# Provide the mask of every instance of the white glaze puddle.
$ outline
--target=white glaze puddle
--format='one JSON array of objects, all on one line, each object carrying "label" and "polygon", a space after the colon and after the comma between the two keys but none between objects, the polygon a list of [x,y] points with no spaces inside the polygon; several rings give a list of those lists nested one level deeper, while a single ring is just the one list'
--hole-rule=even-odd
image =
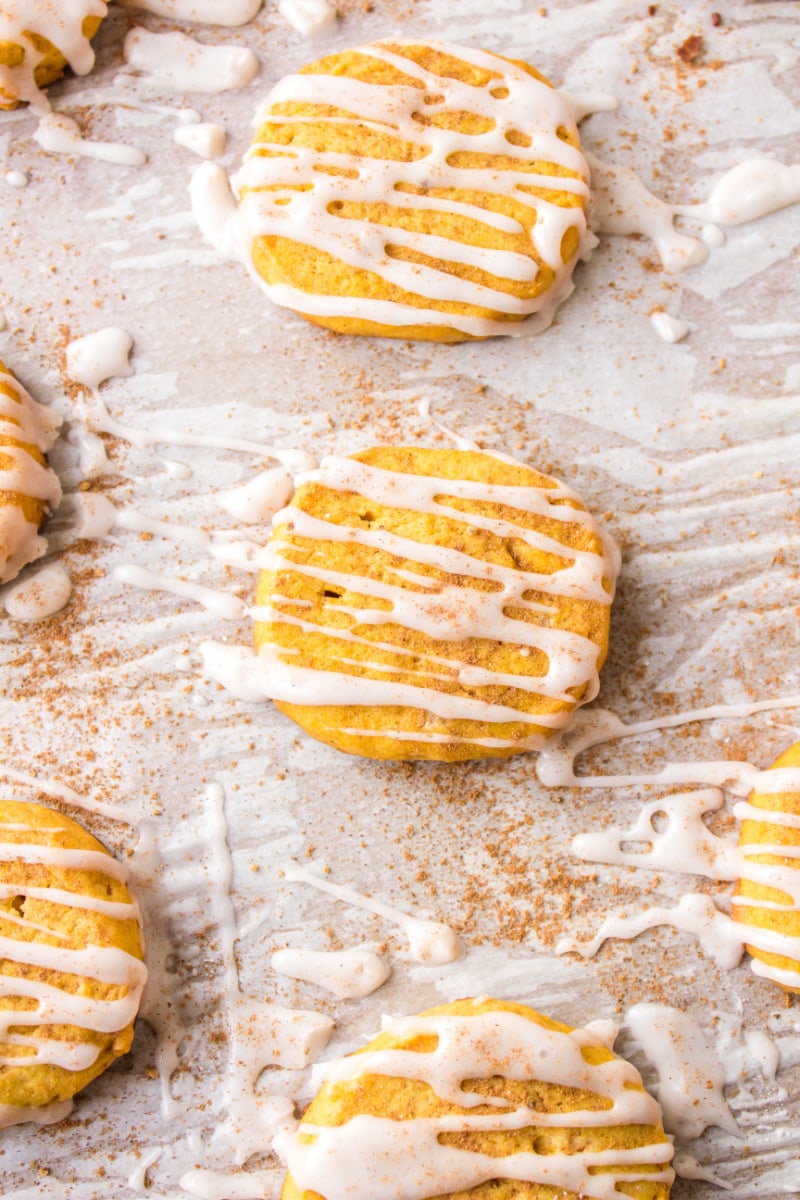
[{"label": "white glaze puddle", "polygon": [[[256,1091],[256,1082],[267,1065],[298,1071],[314,1061],[325,1047],[333,1029],[332,1019],[312,1011],[289,1009],[247,998],[241,994],[234,947],[240,932],[230,893],[233,880],[233,864],[227,841],[228,831],[223,787],[215,782],[206,789],[204,827],[210,853],[208,876],[214,912],[219,931],[220,953],[223,966],[223,996],[230,1048],[228,1063],[219,1096],[219,1106],[225,1115],[215,1130],[210,1145],[231,1155],[238,1166],[244,1163],[255,1153],[266,1151],[274,1134],[293,1118],[293,1103],[284,1097]],[[197,1169],[180,1181],[196,1195],[207,1195],[204,1185],[214,1188],[217,1174]]]},{"label": "white glaze puddle", "polygon": [[52,562],[6,590],[3,598],[6,611],[12,619],[23,622],[36,622],[47,618],[61,611],[68,603],[72,594],[72,581],[66,569],[59,562]]},{"label": "white glaze puddle", "polygon": [[414,961],[431,965],[442,965],[459,960],[465,953],[464,946],[456,933],[447,925],[410,916],[397,909],[352,890],[321,878],[293,864],[284,868],[284,877],[291,882],[303,882],[324,892],[345,903],[367,910],[402,928],[408,939],[410,957]]},{"label": "white glaze puddle", "polygon": [[242,88],[252,81],[260,71],[260,62],[253,51],[245,47],[203,44],[180,32],[156,33],[137,27],[127,33],[124,44],[124,58],[129,67],[141,74],[145,82],[169,87],[180,92],[213,94]]},{"label": "white glaze puddle", "polygon": [[663,1111],[665,1129],[684,1140],[696,1139],[709,1125],[716,1125],[730,1133],[741,1137],[741,1131],[722,1092],[726,1077],[723,1065],[712,1043],[695,1019],[685,1012],[664,1004],[641,1003],[628,1010],[625,1023],[658,1073],[657,1097]]}]

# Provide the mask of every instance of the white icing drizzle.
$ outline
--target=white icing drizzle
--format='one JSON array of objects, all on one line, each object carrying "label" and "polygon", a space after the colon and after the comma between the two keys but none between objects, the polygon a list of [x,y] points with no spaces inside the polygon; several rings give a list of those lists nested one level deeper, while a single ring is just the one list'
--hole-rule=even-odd
[{"label": "white icing drizzle", "polygon": [[237,46],[206,45],[180,32],[156,33],[136,26],[126,36],[123,49],[125,60],[131,68],[144,74],[145,80],[181,92],[214,94],[244,87],[254,79],[260,70],[260,61],[250,48]]},{"label": "white icing drizzle", "polygon": [[146,11],[161,16],[171,17],[179,20],[221,26],[239,26],[248,23],[260,10],[263,0],[117,0],[118,6]]},{"label": "white icing drizzle", "polygon": [[627,1011],[625,1023],[658,1073],[657,1097],[662,1109],[665,1129],[685,1140],[696,1138],[710,1125],[716,1125],[730,1133],[741,1137],[741,1132],[722,1091],[727,1078],[722,1062],[711,1042],[696,1020],[689,1014],[671,1006],[655,1003],[639,1003]]},{"label": "white icing drizzle", "polygon": [[136,1168],[132,1171],[127,1180],[127,1186],[132,1190],[143,1192],[147,1190],[147,1172],[158,1160],[164,1150],[164,1146],[155,1146],[141,1154]]},{"label": "white icing drizzle", "polygon": [[[582,860],[658,870],[667,870],[701,875],[716,880],[733,880],[741,875],[742,857],[734,843],[712,834],[702,819],[705,813],[721,810],[725,801],[720,789],[712,788],[661,797],[644,804],[632,826],[625,830],[613,828],[601,832],[580,834],[572,840],[571,847],[574,854]],[[665,828],[658,828],[658,817],[665,821]]]},{"label": "white icing drizzle", "polygon": [[305,37],[312,37],[330,29],[336,22],[336,9],[326,0],[280,0],[278,7],[281,16],[298,32]]},{"label": "white icing drizzle", "polygon": [[241,995],[235,952],[239,929],[230,893],[233,875],[233,864],[227,841],[228,829],[225,813],[225,794],[221,784],[213,783],[206,789],[205,824],[211,848],[210,874],[215,913],[219,925],[224,973],[224,993],[230,1041],[229,1063],[220,1095],[220,1104],[226,1115],[212,1137],[212,1146],[223,1147],[233,1154],[236,1164],[241,1165],[253,1154],[266,1149],[272,1136],[293,1117],[293,1103],[285,1097],[266,1095],[255,1091],[256,1083],[264,1068],[271,1065],[295,1071],[308,1066],[325,1048],[333,1029],[333,1020],[313,1011],[286,1009],[274,1004],[253,1001]]},{"label": "white icing drizzle", "polygon": [[427,396],[421,399],[418,404],[418,411],[421,417],[428,422],[437,430],[452,439],[458,449],[469,451],[479,451],[480,447],[473,440],[466,438],[434,418],[431,411],[431,398]]},{"label": "white icing drizzle", "polygon": [[[426,150],[415,162],[399,162],[260,143],[252,146],[234,183],[241,200],[236,214],[223,172],[196,171],[192,183],[193,206],[202,232],[222,252],[241,258],[256,281],[276,303],[310,315],[366,319],[389,325],[445,325],[470,336],[523,335],[548,327],[558,304],[571,292],[571,264],[565,265],[561,256],[562,239],[570,228],[577,233],[581,256],[594,244],[587,230],[583,208],[558,205],[526,189],[553,189],[553,175],[534,175],[523,166],[534,158],[556,164],[574,175],[557,177],[557,189],[588,198],[588,167],[582,153],[556,135],[560,127],[577,133],[569,107],[556,91],[515,65],[475,49],[433,42],[434,48],[491,73],[492,77],[480,88],[435,75],[382,43],[357,48],[359,53],[395,66],[417,84],[373,85],[340,75],[302,74],[286,76],[265,99],[257,119],[283,125],[309,119],[274,115],[272,107],[289,102],[327,104],[354,116],[314,117],[314,121],[367,125]],[[476,202],[445,200],[400,190],[400,185],[514,195],[537,213],[530,236],[536,255],[554,271],[553,284],[539,295],[528,299],[385,253],[389,243],[451,263],[475,266],[503,280],[532,281],[539,269],[531,254],[481,248],[428,234],[339,217],[332,205],[389,197],[398,213],[418,209],[455,211],[487,226],[518,234],[523,230],[518,221],[487,211]],[[314,294],[262,280],[252,263],[252,247],[257,238],[275,234],[330,253],[353,268],[368,270],[431,305]],[[443,104],[450,110],[476,113],[490,128],[469,137],[419,121],[414,114],[428,109],[433,116]],[[518,158],[522,168],[498,171],[450,165],[449,159],[467,146],[472,153]],[[435,305],[449,300],[503,314],[505,319],[443,312]],[[520,153],[506,138],[519,125],[532,143]],[[329,174],[329,166],[346,173]],[[414,44],[395,39],[394,45]]]},{"label": "white icing drizzle", "polygon": [[191,600],[199,604],[210,613],[223,619],[234,620],[242,618],[247,613],[247,606],[245,602],[234,595],[203,585],[156,573],[134,564],[124,564],[114,569],[114,577],[122,583],[148,591],[162,591],[183,599]]},{"label": "white icing drizzle", "polygon": [[[800,936],[791,936],[780,928],[766,928],[738,919],[738,908],[793,915],[800,911],[800,837],[792,844],[732,841],[714,836],[702,820],[704,814],[722,808],[723,796],[717,788],[657,798],[645,804],[632,827],[578,835],[572,842],[572,851],[583,860],[652,869],[694,873],[715,880],[742,880],[783,892],[787,899],[779,901],[735,895],[732,920],[718,911],[708,896],[684,894],[676,908],[653,907],[633,915],[621,912],[607,914],[594,938],[585,944],[566,937],[556,946],[559,953],[575,950],[586,957],[594,955],[607,937],[631,938],[662,923],[697,934],[703,947],[722,968],[736,966],[746,946],[795,961],[798,966],[777,968],[752,958],[750,964],[754,973],[790,988],[800,988]],[[733,814],[741,820],[751,820],[800,832],[800,813],[760,808],[746,801],[736,804]],[[756,793],[763,789],[768,794],[792,793],[800,780],[800,768],[783,768],[759,772],[753,767],[750,776]],[[753,857],[764,855],[788,859],[788,865],[757,863]],[[658,818],[665,822],[664,828],[658,828]]]},{"label": "white icing drizzle", "polygon": [[612,166],[587,153],[587,158],[591,167],[593,204],[592,215],[592,226],[595,232],[615,235],[642,234],[653,240],[666,272],[677,273],[689,267],[700,264],[708,258],[708,249],[699,239],[679,233],[674,227],[674,218],[677,210],[650,192],[634,172],[622,166]]},{"label": "white icing drizzle", "polygon": [[679,727],[693,722],[750,716],[758,712],[797,708],[800,704],[800,695],[792,695],[730,705],[717,705],[667,714],[644,721],[627,724],[610,711],[598,708],[575,713],[571,725],[550,739],[537,758],[535,765],[539,781],[546,786],[611,787],[658,783],[694,783],[725,784],[737,794],[746,795],[762,775],[751,763],[737,761],[668,763],[659,772],[625,775],[575,775],[575,761],[584,750],[622,738]]},{"label": "white icing drizzle", "polygon": [[153,821],[145,820],[139,825],[139,838],[134,859],[138,894],[142,902],[148,962],[150,967],[149,982],[143,995],[140,1015],[149,1023],[156,1035],[155,1065],[159,1075],[162,1115],[167,1121],[183,1111],[183,1104],[173,1096],[171,1085],[172,1076],[180,1065],[178,1048],[186,1033],[174,989],[163,985],[164,978],[169,978],[167,964],[174,951],[163,921],[165,911],[176,897],[169,885],[171,881],[171,866],[169,853],[162,849]]},{"label": "white icing drizzle", "polygon": [[[90,418],[95,429],[124,439],[137,446],[152,446],[165,444],[187,447],[203,447],[232,450],[272,459],[280,463],[291,472],[307,470],[316,463],[315,457],[308,452],[287,447],[282,447],[242,438],[197,434],[176,430],[157,428],[141,428],[122,423],[111,416],[95,387],[85,384],[90,388],[91,398]],[[125,376],[133,373],[126,369]]]},{"label": "white icing drizzle", "polygon": [[[15,377],[0,371],[0,456],[5,462],[0,471],[0,492],[6,492],[43,501],[49,510],[55,509],[61,498],[61,488],[57,475],[47,466],[42,466],[26,448],[9,444],[12,439],[34,447],[43,455],[52,447],[58,432],[61,418],[49,409],[37,403]],[[34,524],[27,520],[17,503],[7,498],[0,500],[0,583],[13,579],[26,564],[42,556],[46,551],[47,545]]]},{"label": "white icing drizzle", "polygon": [[[800,200],[800,164],[788,165],[763,157],[747,160],[728,171],[713,185],[707,202],[691,205],[669,204],[653,194],[632,170],[607,164],[587,153],[591,168],[593,198],[592,225],[596,233],[619,234],[644,234],[654,242],[666,271],[675,273],[707,261],[709,250],[725,245],[725,234],[718,227],[736,225],[755,220]],[[680,233],[673,228],[675,216],[684,216],[704,223],[700,239]],[[665,340],[680,340],[672,323],[653,320]]]},{"label": "white icing drizzle", "polygon": [[464,946],[456,933],[447,925],[410,916],[397,909],[345,887],[321,878],[293,864],[284,869],[285,878],[290,881],[306,883],[348,904],[365,909],[402,928],[408,939],[410,956],[414,961],[434,965],[442,965],[459,960],[465,953]]},{"label": "white icing drizzle", "polygon": [[59,563],[50,563],[32,575],[17,583],[6,592],[4,599],[6,611],[12,619],[25,622],[35,622],[49,617],[62,610],[70,600],[72,593],[72,581],[66,569]]},{"label": "white icing drizzle", "polygon": [[262,472],[238,487],[218,494],[217,499],[223,509],[238,520],[248,523],[257,523],[269,521],[279,509],[289,502],[293,489],[292,477],[285,468],[279,467]]},{"label": "white icing drizzle", "polygon": [[702,1166],[696,1158],[683,1149],[677,1149],[672,1160],[672,1165],[677,1177],[693,1180],[701,1180],[711,1183],[724,1190],[732,1190],[733,1185],[725,1181]]},{"label": "white icing drizzle", "polygon": [[173,135],[176,143],[205,159],[215,159],[224,153],[227,139],[225,127],[214,123],[202,122],[195,124],[181,125],[176,128]]},{"label": "white icing drizzle", "polygon": [[[136,1015],[147,972],[141,960],[114,946],[89,945],[77,950],[59,943],[70,938],[4,909],[0,914],[0,922],[32,929],[57,942],[34,940],[21,941],[12,936],[0,935],[0,957],[10,962],[88,978],[105,984],[125,986],[125,994],[116,1000],[101,1000],[26,976],[0,975],[0,996],[7,998],[19,997],[35,1001],[35,1007],[23,1010],[8,1008],[0,1010],[0,1041],[7,1046],[29,1047],[32,1054],[0,1057],[0,1065],[13,1066],[52,1064],[74,1072],[83,1070],[95,1063],[100,1047],[92,1043],[77,1043],[46,1037],[29,1037],[9,1030],[22,1026],[74,1025],[98,1033],[114,1033],[127,1027]],[[128,879],[127,869],[105,852],[51,845],[35,840],[25,842],[0,840],[0,860],[17,865],[44,864],[54,870],[96,871],[123,883]],[[29,890],[22,875],[4,882],[2,894],[28,896],[86,911],[102,912],[117,919],[140,919],[137,903],[112,904],[87,895],[39,885]],[[50,836],[64,827],[4,826],[0,830],[9,828],[42,837]],[[3,1119],[4,1124],[29,1119],[11,1110]]]},{"label": "white icing drizzle", "polygon": [[147,160],[145,153],[138,149],[118,142],[96,142],[84,138],[79,126],[75,120],[63,113],[50,112],[43,115],[33,135],[34,139],[49,153],[69,155],[100,160],[124,166],[142,166]]},{"label": "white icing drizzle", "polygon": [[[577,953],[584,958],[593,957],[608,938],[632,939],[644,931],[664,925],[696,935],[702,948],[720,968],[728,970],[739,964],[744,950],[744,928],[717,909],[709,895],[692,893],[683,895],[674,907],[649,907],[638,913],[630,914],[625,910],[606,914],[593,938],[585,942],[572,937],[561,938],[555,946],[556,954]],[[755,931],[764,934],[770,931]]]},{"label": "white icing drizzle", "polygon": [[[314,484],[336,491],[356,493],[365,500],[427,514],[451,516],[503,538],[517,538],[536,550],[555,553],[569,564],[549,575],[489,563],[458,550],[401,536],[384,529],[343,525],[311,515],[294,503],[275,515],[273,524],[295,537],[367,546],[459,576],[486,581],[496,586],[490,593],[428,578],[411,570],[398,571],[399,583],[292,562],[292,542],[275,536],[260,559],[262,567],[296,572],[361,595],[391,601],[391,608],[337,609],[352,616],[356,626],[394,624],[446,640],[485,638],[543,651],[548,658],[545,675],[527,676],[465,666],[433,653],[422,656],[424,670],[411,666],[400,681],[366,678],[349,672],[348,642],[396,652],[393,645],[373,641],[345,629],[325,630],[330,640],[342,643],[336,670],[318,670],[294,665],[288,654],[271,643],[262,645],[257,661],[258,682],[252,685],[251,694],[306,705],[401,705],[423,708],[446,719],[472,719],[498,723],[509,721],[558,729],[571,719],[571,707],[556,713],[530,714],[514,706],[417,684],[413,677],[454,679],[464,687],[499,684],[574,704],[573,690],[584,688],[584,700],[593,699],[599,687],[597,645],[590,638],[548,625],[552,606],[524,599],[529,590],[611,604],[619,554],[588,511],[559,503],[578,498],[566,486],[510,486],[395,472],[347,458],[328,457],[317,470],[299,474],[295,485]],[[561,522],[583,525],[593,532],[604,547],[601,553],[571,549],[560,540],[506,519],[458,510],[449,499],[503,504]],[[270,605],[254,609],[255,619],[295,625],[312,632],[320,627],[284,611],[289,598],[274,592]],[[545,736],[537,733],[526,739],[497,739],[500,745],[517,748],[538,748]],[[541,625],[507,615],[510,607],[544,615]],[[363,664],[388,674],[402,670],[375,663]],[[424,590],[410,590],[404,581],[423,585]]]},{"label": "white icing drizzle", "polygon": [[113,326],[101,329],[69,343],[66,350],[66,369],[68,377],[73,381],[91,389],[96,389],[104,382],[115,377],[131,377],[135,370],[128,360],[134,344],[130,334],[120,327]]},{"label": "white icing drizzle", "polygon": [[93,49],[83,30],[83,23],[87,18],[96,17],[103,18],[107,12],[107,5],[101,0],[59,0],[58,5],[37,3],[32,0],[4,0],[0,13],[0,41],[11,42],[24,50],[23,60],[13,68],[0,67],[0,103],[11,101],[28,102],[36,112],[48,111],[49,105],[46,97],[36,84],[34,72],[44,56],[44,50],[37,49],[26,34],[35,34],[45,39],[57,48],[72,70],[79,75],[88,74],[94,66],[95,58]]},{"label": "white icing drizzle", "polygon": [[366,948],[357,947],[346,950],[324,952],[300,948],[287,948],[274,952],[271,959],[272,970],[291,978],[308,982],[323,988],[344,999],[359,999],[371,994],[383,985],[391,975],[391,967],[374,952]]},{"label": "white icing drizzle", "polygon": [[[606,1107],[548,1114],[523,1107],[515,1109],[498,1097],[494,1106],[502,1110],[488,1115],[459,1114],[399,1120],[358,1115],[338,1126],[320,1126],[303,1121],[296,1130],[283,1130],[274,1143],[299,1189],[317,1191],[328,1200],[343,1200],[357,1193],[379,1200],[415,1200],[469,1189],[495,1178],[523,1180],[605,1200],[618,1196],[617,1183],[643,1178],[670,1183],[672,1147],[666,1140],[633,1150],[583,1151],[572,1153],[513,1153],[496,1157],[440,1143],[441,1134],[452,1131],[498,1131],[531,1127],[609,1127],[629,1122],[659,1124],[659,1107],[643,1089],[636,1069],[618,1057],[593,1066],[583,1057],[582,1048],[599,1044],[590,1030],[553,1031],[512,1012],[489,1012],[465,1016],[442,1015],[414,1017],[383,1023],[389,1033],[438,1036],[436,1049],[425,1053],[396,1049],[369,1051],[320,1067],[319,1074],[326,1080],[355,1079],[376,1072],[393,1077],[425,1080],[444,1102],[469,1107],[487,1099],[461,1089],[466,1078],[538,1079],[589,1090],[610,1102]],[[658,1168],[647,1175],[636,1170],[641,1163]],[[595,1166],[609,1166],[609,1173],[594,1174]]]}]

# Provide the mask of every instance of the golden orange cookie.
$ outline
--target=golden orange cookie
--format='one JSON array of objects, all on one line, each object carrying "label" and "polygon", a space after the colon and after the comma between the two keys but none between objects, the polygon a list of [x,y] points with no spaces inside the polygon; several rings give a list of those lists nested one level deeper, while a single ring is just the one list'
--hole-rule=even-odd
[{"label": "golden orange cookie", "polygon": [[0,360],[0,583],[11,580],[24,565],[46,553],[46,542],[37,532],[46,514],[58,504],[62,493],[58,478],[48,466],[44,455],[55,439],[60,422],[58,415],[35,402]]},{"label": "golden orange cookie", "polygon": [[275,1146],[288,1167],[281,1200],[344,1200],[348,1196],[369,1196],[374,1200],[468,1197],[472,1200],[568,1200],[588,1196],[609,1200],[621,1194],[644,1200],[666,1200],[670,1192],[672,1145],[665,1135],[657,1102],[645,1092],[636,1068],[613,1054],[607,1040],[615,1031],[603,1025],[574,1030],[519,1004],[484,998],[458,1001],[413,1017],[385,1019],[383,1032],[358,1053],[321,1066],[316,1073],[323,1083],[296,1131],[280,1134]]},{"label": "golden orange cookie", "polygon": [[22,101],[47,108],[41,89],[60,78],[68,66],[78,74],[87,74],[94,66],[94,54],[90,42],[107,12],[107,5],[101,0],[5,0],[0,7],[0,110],[13,108]]},{"label": "golden orange cookie", "polygon": [[313,736],[343,750],[373,758],[454,760],[507,755],[544,746],[548,737],[568,723],[575,706],[595,696],[608,642],[610,609],[617,564],[614,549],[576,495],[563,484],[505,456],[475,451],[382,446],[347,458],[331,458],[299,477],[294,501],[277,516],[258,585],[256,630],[259,678],[279,707]]},{"label": "golden orange cookie", "polygon": [[392,39],[323,57],[278,83],[259,110],[255,140],[235,183],[240,202],[237,221],[251,272],[274,301],[339,332],[451,342],[494,335],[534,332],[549,325],[556,307],[571,292],[574,262],[595,243],[585,224],[590,174],[568,104],[544,77],[529,65],[470,47]]},{"label": "golden orange cookie", "polygon": [[786,991],[800,993],[800,743],[796,743],[781,755],[768,771],[764,772],[745,805],[738,805],[736,811],[742,818],[739,836],[739,848],[744,858],[744,876],[737,882],[732,902],[732,917],[749,928],[746,938],[746,948],[753,960],[753,972],[772,980]]},{"label": "golden orange cookie", "polygon": [[146,976],[139,908],[126,886],[127,869],[78,823],[43,805],[0,800],[0,1126],[31,1120],[47,1123],[68,1111],[70,1098],[130,1048],[133,1026]]}]

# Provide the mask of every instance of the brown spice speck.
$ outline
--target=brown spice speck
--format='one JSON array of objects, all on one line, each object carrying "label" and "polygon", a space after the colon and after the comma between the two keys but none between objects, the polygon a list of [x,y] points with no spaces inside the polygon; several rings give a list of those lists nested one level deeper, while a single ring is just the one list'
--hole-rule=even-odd
[{"label": "brown spice speck", "polygon": [[690,65],[695,63],[699,57],[703,54],[705,49],[704,42],[702,35],[696,34],[688,37],[680,46],[676,48],[676,53],[683,63]]}]

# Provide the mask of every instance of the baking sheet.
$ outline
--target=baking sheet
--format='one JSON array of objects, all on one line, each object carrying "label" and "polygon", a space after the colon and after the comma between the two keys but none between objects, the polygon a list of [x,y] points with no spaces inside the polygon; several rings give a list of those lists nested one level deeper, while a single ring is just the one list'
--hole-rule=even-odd
[{"label": "baking sheet", "polygon": [[[627,721],[800,693],[797,646],[798,256],[800,205],[734,229],[705,266],[669,277],[647,240],[607,238],[576,274],[576,291],[545,335],[454,347],[338,338],[270,305],[243,274],[201,243],[188,207],[188,182],[198,160],[172,140],[182,106],[228,128],[227,169],[241,159],[257,102],[282,74],[323,53],[387,36],[443,37],[526,58],[564,88],[614,93],[620,108],[584,122],[584,145],[605,160],[631,167],[670,203],[703,200],[722,171],[758,154],[799,162],[800,20],[795,4],[730,4],[715,27],[712,5],[618,3],[388,2],[345,6],[335,28],[312,42],[297,35],[271,5],[238,31],[184,26],[196,39],[252,46],[262,61],[261,77],[239,93],[185,97],[127,82],[146,103],[144,111],[109,102],[128,26],[173,29],[175,23],[113,9],[97,40],[98,71],[51,90],[93,137],[124,141],[148,152],[143,169],[44,154],[31,139],[36,119],[24,112],[0,119],[0,156],[30,180],[23,190],[1,181],[0,353],[35,396],[58,407],[68,423],[54,460],[70,488],[79,486],[78,441],[88,419],[85,399],[63,374],[65,344],[102,326],[121,325],[135,337],[134,376],[102,388],[109,410],[130,425],[226,435],[344,454],[387,440],[445,444],[417,409],[422,398],[460,431],[563,477],[610,526],[625,553],[599,704]],[[777,1085],[753,1072],[729,1098],[745,1138],[711,1129],[688,1149],[744,1199],[798,1194],[799,1010],[746,966],[720,972],[689,936],[667,929],[607,945],[594,960],[554,957],[553,944],[565,932],[589,936],[610,907],[673,903],[688,889],[724,897],[731,887],[685,876],[582,864],[569,851],[573,834],[631,820],[658,788],[545,789],[530,756],[485,764],[399,766],[353,760],[312,742],[268,705],[243,704],[201,675],[202,640],[250,641],[249,621],[224,623],[193,603],[123,585],[114,570],[129,563],[250,597],[251,577],[184,546],[119,530],[102,541],[74,541],[65,517],[53,529],[76,590],[68,610],[38,626],[1,622],[3,764],[126,810],[132,825],[85,813],[83,819],[131,868],[150,914],[151,969],[183,1032],[173,1117],[163,1117],[154,1033],[140,1020],[133,1052],[81,1095],[71,1119],[53,1128],[6,1130],[0,1142],[2,1193],[14,1198],[132,1196],[149,1153],[148,1196],[185,1196],[179,1182],[194,1167],[231,1173],[235,1154],[223,1136],[212,1142],[230,1069],[232,994],[328,1014],[337,1022],[326,1055],[348,1051],[377,1029],[381,1013],[405,1014],[459,995],[486,993],[523,1000],[568,1023],[623,1017],[630,1004],[651,999],[690,1009],[724,1050],[751,1029],[770,1030],[783,1054]],[[92,486],[152,517],[263,540],[266,529],[243,529],[220,509],[216,495],[266,464],[245,453],[105,440],[114,471]],[[593,773],[656,771],[667,761],[748,760],[763,768],[799,736],[797,708],[777,709],[619,740],[584,757]],[[331,867],[331,878],[405,910],[452,923],[469,947],[463,962],[437,969],[409,963],[400,930],[280,876],[288,859]],[[369,999],[348,1002],[274,974],[268,957],[285,944],[324,949],[367,942],[383,948],[393,963],[392,979]],[[309,1072],[267,1069],[262,1092],[306,1101]],[[648,317],[659,306],[689,323],[690,336],[675,346],[660,341]],[[264,1154],[249,1161],[244,1176],[261,1169],[264,1195],[280,1186],[279,1166]],[[209,837],[208,828],[215,783],[222,785],[227,838]],[[675,47],[701,32],[707,49],[694,67],[680,63]],[[703,1200],[718,1193],[708,1182],[677,1180],[674,1196]],[[731,798],[710,827],[731,833]],[[629,1036],[617,1043],[655,1080]],[[171,478],[164,459],[188,464],[189,479]],[[34,795],[35,789],[8,781],[8,795]]]}]

